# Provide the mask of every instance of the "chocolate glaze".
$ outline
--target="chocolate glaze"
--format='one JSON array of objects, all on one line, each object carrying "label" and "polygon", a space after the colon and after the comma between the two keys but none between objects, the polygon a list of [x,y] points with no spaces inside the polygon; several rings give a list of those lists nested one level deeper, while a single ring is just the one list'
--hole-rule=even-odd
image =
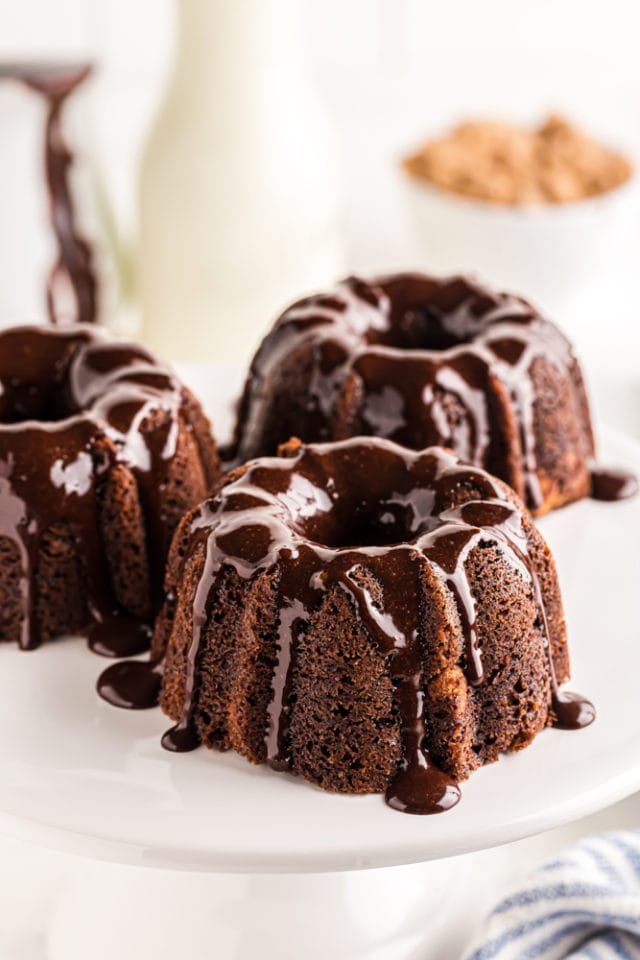
[{"label": "chocolate glaze", "polygon": [[95,653],[107,657],[114,658],[133,657],[148,650],[150,645],[152,632],[150,626],[130,616],[115,614],[107,620],[93,623],[89,628],[87,636],[90,649]]},{"label": "chocolate glaze", "polygon": [[[571,380],[578,398],[573,415],[581,426],[570,472],[586,496],[589,488],[588,466],[595,455],[587,402],[579,366],[568,341],[555,326],[519,297],[493,291],[463,276],[444,279],[409,273],[371,279],[349,278],[328,295],[313,296],[296,303],[281,316],[255,356],[240,407],[235,440],[228,457],[236,465],[258,456],[274,454],[278,443],[293,435],[312,443],[358,434],[384,437],[418,450],[434,444],[453,449],[462,459],[485,468],[510,484],[534,512],[544,508],[548,491],[541,489],[536,434],[536,401],[530,371],[541,358]],[[278,406],[278,384],[300,379],[300,369],[305,371],[305,397],[290,399],[290,407]],[[519,450],[513,452],[505,431],[519,434]]]},{"label": "chocolate glaze", "polygon": [[102,699],[114,706],[129,709],[146,709],[157,706],[161,683],[161,670],[156,669],[147,661],[125,660],[113,664],[102,672],[97,682],[96,688]]},{"label": "chocolate glaze", "polygon": [[73,162],[73,156],[65,142],[62,119],[66,100],[75,89],[82,84],[91,72],[90,65],[6,63],[0,66],[0,79],[18,79],[45,99],[47,112],[45,134],[45,169],[49,195],[51,224],[58,246],[58,254],[47,281],[47,304],[51,322],[58,320],[58,303],[65,288],[71,289],[75,303],[75,313],[70,319],[75,322],[95,322],[97,312],[97,285],[91,248],[79,233],[69,179],[69,172]]},{"label": "chocolate glaze", "polygon": [[554,726],[562,729],[573,730],[579,729],[589,725],[594,721],[596,714],[592,703],[579,695],[568,691],[558,691],[555,685],[552,705],[554,717]]},{"label": "chocolate glaze", "polygon": [[[357,438],[337,443],[285,448],[286,456],[256,460],[201,507],[191,524],[190,550],[204,541],[207,559],[194,598],[192,641],[189,648],[184,711],[179,723],[162,739],[168,749],[192,749],[199,740],[194,725],[199,689],[199,664],[208,609],[222,571],[230,566],[245,580],[277,568],[280,612],[277,652],[265,739],[267,763],[280,770],[289,768],[289,721],[298,642],[311,615],[327,591],[335,588],[346,592],[364,625],[388,660],[395,693],[403,752],[403,764],[385,794],[391,807],[412,813],[438,813],[459,800],[458,786],[431,762],[426,745],[427,723],[423,673],[425,634],[420,614],[425,562],[438,572],[456,600],[464,636],[464,667],[470,684],[483,683],[482,653],[477,643],[475,601],[464,561],[479,544],[492,544],[532,587],[539,609],[551,680],[550,717],[563,726],[584,726],[594,718],[593,706],[576,695],[558,692],[544,606],[522,516],[500,483],[482,470],[461,464],[451,452],[436,448],[414,453],[386,440]],[[371,576],[382,593],[376,601],[371,593]]]},{"label": "chocolate glaze", "polygon": [[606,501],[616,501],[634,497],[638,492],[638,480],[636,476],[624,470],[602,469],[592,468],[591,472],[592,490],[592,497],[597,500]]},{"label": "chocolate glaze", "polygon": [[199,745],[199,740],[195,732],[189,724],[185,726],[176,726],[168,730],[163,734],[161,742],[164,748],[172,752],[189,752],[195,750]]},{"label": "chocolate glaze", "polygon": [[[94,648],[107,655],[140,652],[149,632],[119,611],[113,592],[99,521],[101,489],[110,467],[121,462],[130,469],[137,483],[146,529],[152,586],[156,599],[161,595],[166,538],[160,500],[168,462],[174,456],[183,391],[175,379],[141,347],[108,341],[94,327],[68,326],[58,328],[18,327],[0,331],[0,536],[16,544],[22,563],[21,588],[23,615],[20,645],[27,650],[39,643],[32,591],[43,535],[58,522],[66,523],[74,533],[85,576],[88,626]],[[153,418],[153,429],[146,428]]]}]

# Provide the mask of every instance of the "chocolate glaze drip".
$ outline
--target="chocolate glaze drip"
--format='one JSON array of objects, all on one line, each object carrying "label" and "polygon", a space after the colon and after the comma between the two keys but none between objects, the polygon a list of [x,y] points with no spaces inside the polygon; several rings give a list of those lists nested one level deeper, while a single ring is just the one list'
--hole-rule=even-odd
[{"label": "chocolate glaze drip", "polygon": [[[536,400],[530,374],[538,359],[555,366],[563,379],[569,376],[580,399],[572,415],[581,425],[576,442],[585,448],[577,451],[577,463],[593,461],[594,447],[582,377],[571,346],[558,329],[521,298],[493,291],[465,277],[439,279],[417,274],[399,274],[370,280],[350,277],[328,295],[312,296],[293,305],[280,318],[255,357],[242,401],[230,460],[236,464],[274,452],[278,444],[293,434],[308,442],[338,439],[357,434],[380,436],[419,450],[434,444],[451,448],[464,460],[489,470],[510,484],[534,512],[543,508],[546,494],[541,488],[536,438]],[[305,398],[291,399],[289,407],[277,406],[278,383],[305,369]],[[504,431],[519,433],[519,451],[510,454]],[[586,466],[579,480],[586,494],[590,485]],[[275,383],[276,402],[269,393]],[[581,469],[572,462],[572,475]]]},{"label": "chocolate glaze drip", "polygon": [[88,626],[92,648],[108,656],[136,653],[148,645],[148,630],[117,608],[99,522],[101,494],[110,467],[120,463],[128,466],[136,481],[145,520],[152,586],[156,599],[161,595],[166,544],[160,499],[167,463],[174,456],[182,394],[179,384],[141,347],[108,341],[92,327],[71,326],[62,328],[16,327],[0,332],[0,538],[7,538],[16,545],[21,561],[22,629],[20,644],[25,650],[39,643],[32,590],[44,535],[59,522],[68,526],[74,534],[85,577]]},{"label": "chocolate glaze drip", "polygon": [[[482,655],[476,632],[475,601],[464,561],[480,543],[494,546],[531,586],[538,605],[551,678],[550,714],[561,726],[584,726],[594,718],[593,707],[580,697],[558,692],[542,596],[521,515],[498,481],[480,469],[462,465],[452,453],[436,448],[414,453],[387,441],[358,438],[339,443],[285,448],[286,457],[257,460],[202,507],[192,522],[192,549],[204,540],[207,558],[194,600],[192,641],[188,653],[185,707],[180,721],[162,740],[168,749],[191,749],[198,741],[195,720],[199,689],[198,669],[209,604],[223,569],[230,566],[246,580],[263,571],[278,571],[280,613],[276,661],[265,741],[267,762],[278,771],[290,767],[289,742],[290,707],[298,645],[310,616],[330,589],[345,591],[363,623],[389,661],[402,741],[402,764],[385,797],[392,807],[411,813],[436,813],[451,807],[459,798],[458,787],[430,760],[423,669],[426,639],[420,613],[425,563],[430,565],[449,588],[457,604],[465,642],[464,665],[470,684],[483,682]],[[382,593],[377,599],[371,592],[371,576]]]},{"label": "chocolate glaze drip", "polygon": [[190,752],[196,749],[199,745],[199,740],[196,733],[190,724],[184,725],[177,725],[164,733],[161,741],[163,748],[172,752]]},{"label": "chocolate glaze drip", "polygon": [[573,730],[582,728],[592,723],[596,716],[593,704],[581,696],[570,691],[559,691],[554,680],[552,706],[555,726],[562,729]]},{"label": "chocolate glaze drip", "polygon": [[445,812],[457,804],[461,798],[461,793],[457,784],[446,774],[428,760],[425,752],[421,750],[417,755],[413,764],[405,763],[385,792],[385,799],[389,807],[403,813],[418,815],[429,815]]},{"label": "chocolate glaze drip", "polygon": [[608,501],[616,501],[634,497],[638,492],[638,480],[636,476],[624,470],[600,469],[594,467],[591,471],[592,491],[592,497],[597,500]]},{"label": "chocolate glaze drip", "polygon": [[147,661],[125,660],[113,664],[101,673],[97,683],[97,690],[102,699],[114,706],[129,709],[148,709],[157,705],[161,686],[161,669]]},{"label": "chocolate glaze drip", "polygon": [[88,628],[88,642],[91,650],[100,655],[113,658],[133,657],[148,650],[150,646],[152,632],[150,626],[130,616],[114,614],[108,620],[94,623]]},{"label": "chocolate glaze drip", "polygon": [[47,283],[47,305],[51,322],[57,322],[59,296],[66,287],[71,289],[75,303],[75,312],[71,319],[75,322],[95,322],[97,312],[97,285],[91,248],[78,231],[68,172],[73,162],[73,156],[65,142],[62,119],[66,100],[91,72],[90,65],[25,64],[17,63],[0,65],[0,78],[18,79],[45,99],[47,110],[45,137],[45,169],[49,194],[51,223],[58,245],[58,256],[50,272]]}]

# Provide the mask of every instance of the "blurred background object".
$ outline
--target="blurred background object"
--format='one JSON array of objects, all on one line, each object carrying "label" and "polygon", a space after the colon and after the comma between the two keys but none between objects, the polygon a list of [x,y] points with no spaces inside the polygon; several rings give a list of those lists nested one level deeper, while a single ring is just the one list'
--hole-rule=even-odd
[{"label": "blurred background object", "polygon": [[438,272],[472,271],[491,278],[493,283],[522,292],[562,316],[563,308],[579,287],[590,284],[592,276],[617,269],[632,244],[640,239],[640,192],[632,164],[620,153],[584,134],[562,118],[551,116],[539,126],[526,128],[493,120],[470,120],[427,142],[403,160],[407,192],[417,239],[425,260]]},{"label": "blurred background object", "polygon": [[[3,307],[19,314],[41,314],[43,294],[51,322],[62,320],[93,323],[98,317],[97,277],[97,245],[87,238],[91,231],[78,223],[78,212],[84,213],[90,204],[86,191],[81,193],[71,184],[77,165],[67,137],[69,105],[90,75],[91,64],[10,62],[0,63],[0,109],[7,134],[5,138],[3,186],[5,194],[2,243],[0,250]],[[31,230],[41,242],[41,251],[31,241]],[[36,294],[32,307],[25,298]]]},{"label": "blurred background object", "polygon": [[[27,0],[19,5],[0,4],[0,118],[4,134],[0,143],[0,201],[4,213],[0,225],[0,324],[46,321],[48,315],[47,282],[60,256],[60,237],[69,236],[65,257],[85,268],[84,301],[92,299],[87,278],[95,271],[97,282],[95,307],[80,308],[63,269],[57,272],[55,307],[60,321],[68,322],[95,312],[95,318],[127,331],[137,324],[138,309],[134,296],[137,231],[137,159],[165,68],[162,22],[168,36],[170,29],[168,2],[154,32],[153,66],[147,68],[143,45],[136,44],[135,54],[123,41],[136,26],[136,15],[120,3],[88,3],[79,0],[45,3],[40,0]],[[33,82],[50,84],[85,67],[90,69],[62,99],[35,90]],[[52,203],[48,154],[54,154],[54,179],[68,183],[72,212],[72,223],[66,203]],[[47,101],[59,100],[53,131],[47,125]],[[144,19],[150,9],[141,10]]]},{"label": "blurred background object", "polygon": [[0,154],[0,198],[4,215],[0,221],[0,318],[38,320],[45,315],[53,322],[92,322],[107,319],[115,310],[115,268],[109,261],[106,216],[86,151],[87,91],[93,64],[58,55],[54,58],[34,57],[22,52],[20,58],[0,60],[0,120],[4,133]]},{"label": "blurred background object", "polygon": [[141,176],[140,274],[145,339],[154,349],[177,360],[200,360],[213,343],[219,356],[244,359],[246,344],[254,340],[256,331],[292,294],[309,291],[344,269],[338,201],[337,166],[332,131],[308,75],[302,29],[302,0],[181,0],[175,58],[170,84],[147,146]]},{"label": "blurred background object", "polygon": [[438,137],[428,139],[420,148],[404,159],[403,165],[408,175],[455,195],[513,207],[539,207],[544,205],[574,203],[612,191],[628,181],[633,174],[633,167],[624,155],[579,130],[563,117],[553,114],[531,128],[489,119],[466,120]]}]

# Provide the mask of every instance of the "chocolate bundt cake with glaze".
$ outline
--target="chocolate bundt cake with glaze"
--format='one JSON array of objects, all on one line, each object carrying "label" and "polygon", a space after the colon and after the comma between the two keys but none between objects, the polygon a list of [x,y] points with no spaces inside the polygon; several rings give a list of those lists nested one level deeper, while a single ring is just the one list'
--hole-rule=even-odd
[{"label": "chocolate bundt cake with glaze", "polygon": [[280,317],[255,356],[242,399],[231,460],[239,464],[253,457],[274,454],[278,444],[295,435],[308,442],[344,439],[356,435],[382,436],[418,450],[433,444],[449,447],[465,460],[485,468],[508,483],[537,515],[591,494],[594,445],[588,405],[580,368],[569,343],[557,327],[519,296],[495,292],[463,276],[441,279],[415,273],[403,273],[369,279],[349,278],[330,292],[309,297],[294,304]]},{"label": "chocolate bundt cake with glaze", "polygon": [[157,677],[162,670],[161,706],[177,725],[165,734],[163,745],[174,750],[191,749],[201,743],[224,750],[231,748],[253,761],[296,773],[324,789],[354,793],[385,792],[390,806],[412,813],[431,813],[450,807],[459,797],[456,782],[505,751],[523,748],[549,723],[573,729],[591,722],[595,713],[590,703],[558,688],[570,675],[565,623],[553,558],[518,497],[501,481],[438,447],[415,452],[385,439],[361,438],[309,446],[292,439],[278,457],[257,459],[228,473],[212,497],[186,515],[175,534],[168,562],[165,607],[157,620],[152,651]]},{"label": "chocolate bundt cake with glaze", "polygon": [[30,649],[61,634],[89,631],[91,644],[102,653],[138,652],[150,638],[149,624],[160,603],[166,555],[174,529],[186,511],[208,494],[219,475],[219,463],[209,424],[198,402],[172,373],[141,347],[110,340],[93,326],[79,325],[55,327],[14,327],[0,331],[0,640],[14,641]]}]

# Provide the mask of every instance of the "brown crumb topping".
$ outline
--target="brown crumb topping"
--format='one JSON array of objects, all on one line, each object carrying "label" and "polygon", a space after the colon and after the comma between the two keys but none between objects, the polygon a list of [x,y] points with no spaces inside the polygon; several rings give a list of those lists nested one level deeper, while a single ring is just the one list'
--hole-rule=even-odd
[{"label": "brown crumb topping", "polygon": [[404,159],[403,166],[410,175],[457,194],[508,205],[533,205],[571,202],[602,194],[617,187],[629,179],[632,173],[632,166],[624,156],[591,138],[557,115],[550,115],[538,129],[526,130],[502,122],[481,120],[462,123],[440,139],[427,141],[418,151]]}]

